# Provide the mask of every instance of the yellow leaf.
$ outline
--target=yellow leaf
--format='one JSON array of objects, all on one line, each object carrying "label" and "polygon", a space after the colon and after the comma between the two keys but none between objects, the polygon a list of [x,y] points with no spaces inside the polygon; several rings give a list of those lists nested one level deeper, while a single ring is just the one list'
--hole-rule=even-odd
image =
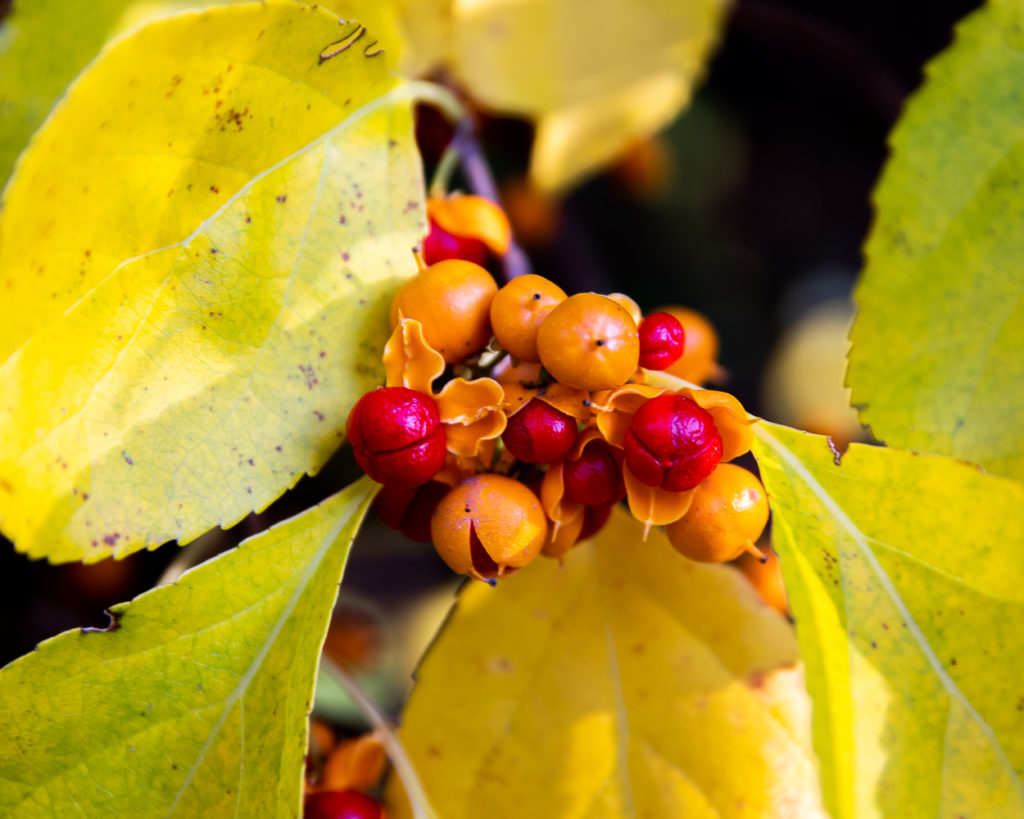
[{"label": "yellow leaf", "polygon": [[[70,82],[113,36],[152,21],[188,9],[248,0],[90,0],[87,14],[82,14],[80,0],[25,0],[16,4],[3,22],[0,36],[0,186],[6,180],[17,156]],[[394,64],[402,54],[404,40],[393,4],[376,0],[337,0],[330,5],[347,18],[357,19],[369,28],[367,44],[374,39]]]},{"label": "yellow leaf", "polygon": [[834,817],[1019,817],[1024,815],[1024,563],[1024,487],[1014,481],[990,476],[969,464],[892,449],[853,444],[839,460],[824,438],[760,421],[755,427],[755,452],[772,506],[774,544],[779,554],[814,703],[814,731],[826,804]]},{"label": "yellow leaf", "polygon": [[161,21],[115,43],[81,76],[35,138],[8,186],[0,230],[0,287],[4,291],[0,374],[0,520],[19,550],[56,560],[94,560],[175,539],[186,541],[214,525],[232,524],[253,509],[262,509],[306,472],[316,472],[342,440],[345,414],[360,394],[381,381],[379,355],[387,335],[387,304],[400,279],[417,272],[411,250],[423,232],[422,178],[411,130],[407,88],[397,86],[384,61],[360,41],[344,48],[352,30],[324,11],[288,1],[214,8]]},{"label": "yellow leaf", "polygon": [[534,182],[546,189],[563,187],[611,160],[635,140],[649,135],[670,121],[687,102],[717,36],[726,5],[725,0],[631,0],[588,0],[457,0],[451,5],[451,52],[446,56],[456,77],[486,106],[539,120],[531,167]]},{"label": "yellow leaf", "polygon": [[[418,681],[403,719],[401,737],[439,817],[575,817],[822,816],[805,697],[795,665],[798,656],[792,630],[782,618],[762,604],[741,576],[729,568],[694,564],[673,551],[660,531],[642,544],[638,524],[619,511],[595,542],[570,551],[562,568],[556,561],[539,561],[492,589],[478,582],[466,585],[446,626],[418,670]],[[398,817],[406,809],[395,785],[393,795]]]}]

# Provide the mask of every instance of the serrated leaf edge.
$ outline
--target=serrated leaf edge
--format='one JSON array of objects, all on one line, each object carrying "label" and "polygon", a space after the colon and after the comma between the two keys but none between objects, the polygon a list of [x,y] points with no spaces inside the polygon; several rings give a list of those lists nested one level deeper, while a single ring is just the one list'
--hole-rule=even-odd
[{"label": "serrated leaf edge", "polygon": [[[338,520],[325,537],[299,577],[294,589],[285,604],[254,659],[231,693],[224,701],[221,714],[189,769],[182,784],[165,816],[172,816],[203,762],[207,753],[236,704],[240,703],[240,745],[244,749],[244,697],[252,680],[256,675],[305,591],[313,576],[320,567],[327,553],[345,528],[363,516],[375,492],[377,486],[365,477],[345,490],[354,492],[349,504],[337,512]],[[240,761],[240,776],[244,766],[244,757]]]}]

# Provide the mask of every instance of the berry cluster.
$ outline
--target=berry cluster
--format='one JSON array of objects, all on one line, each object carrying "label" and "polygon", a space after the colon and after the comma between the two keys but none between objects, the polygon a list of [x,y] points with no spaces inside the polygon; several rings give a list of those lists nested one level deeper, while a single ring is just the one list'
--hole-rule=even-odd
[{"label": "berry cluster", "polygon": [[305,794],[303,816],[307,819],[385,819],[386,814],[382,805],[366,792],[377,790],[387,763],[384,747],[373,733],[339,741],[331,727],[316,719],[311,719],[308,750],[306,760]]},{"label": "berry cluster", "polygon": [[722,562],[752,549],[769,515],[764,489],[750,472],[727,463],[749,450],[752,438],[748,417],[740,403],[728,393],[691,387],[671,389],[651,376],[660,370],[700,383],[715,375],[715,334],[701,317],[675,307],[643,317],[635,302],[620,294],[566,294],[550,280],[532,274],[518,277],[500,288],[481,263],[508,248],[508,231],[500,226],[501,209],[477,197],[455,196],[431,201],[431,231],[424,245],[421,272],[398,290],[389,313],[393,331],[383,353],[387,385],[363,396],[349,415],[347,433],[360,466],[383,486],[375,505],[383,521],[414,539],[431,542],[452,570],[491,582],[524,566],[540,554],[561,559],[573,545],[602,528],[614,504],[625,498],[633,515],[647,526],[664,525],[675,549],[696,560]]}]

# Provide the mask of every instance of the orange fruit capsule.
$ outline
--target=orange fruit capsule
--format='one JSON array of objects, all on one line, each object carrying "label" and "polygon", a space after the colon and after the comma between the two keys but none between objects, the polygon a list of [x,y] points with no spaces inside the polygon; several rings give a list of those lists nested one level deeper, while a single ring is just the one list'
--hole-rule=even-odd
[{"label": "orange fruit capsule", "polygon": [[787,594],[785,588],[778,556],[770,546],[761,546],[761,550],[768,560],[763,561],[748,553],[741,554],[733,564],[750,582],[758,592],[767,605],[786,616],[790,615]]},{"label": "orange fruit capsule", "polygon": [[723,380],[724,372],[716,362],[719,351],[719,341],[717,333],[708,319],[700,313],[692,309],[676,306],[668,306],[660,309],[678,320],[683,329],[685,338],[685,346],[681,357],[666,368],[666,372],[677,377],[698,385],[711,381],[719,382]]},{"label": "orange fruit capsule", "polygon": [[533,274],[528,274],[515,278],[498,290],[490,306],[490,319],[495,337],[504,349],[520,361],[535,362],[540,360],[537,348],[537,336],[540,326],[554,308],[566,299],[566,295],[562,289],[546,278]]},{"label": "orange fruit capsule", "polygon": [[424,337],[429,346],[441,354],[447,363],[452,364],[460,362],[482,350],[491,337],[489,314],[491,302],[498,288],[492,276],[483,268],[471,262],[460,260],[446,260],[432,265],[404,283],[393,299],[390,311],[391,327],[395,328],[400,318],[415,319],[421,323]]},{"label": "orange fruit capsule", "polygon": [[769,508],[764,488],[758,478],[746,469],[732,464],[720,464],[711,475],[696,488],[689,510],[678,521],[666,525],[665,530],[674,548],[686,557],[699,562],[722,562],[734,559],[746,550],[759,555],[755,545],[768,520]]},{"label": "orange fruit capsule", "polygon": [[[505,255],[511,243],[511,230],[508,218],[499,205],[481,196],[455,193],[442,198],[431,197],[427,201],[427,214],[432,226],[454,240],[456,248],[460,242],[478,243],[481,248],[498,256]],[[425,259],[429,265],[444,258],[470,258],[462,255],[451,256],[444,253],[455,249],[443,240],[431,242],[429,234],[424,246]]]},{"label": "orange fruit capsule", "polygon": [[627,310],[608,297],[591,292],[571,296],[556,306],[541,324],[537,336],[537,347],[541,362],[556,380],[571,387],[590,391],[614,388],[623,384],[635,373],[639,360],[639,343],[636,323]]},{"label": "orange fruit capsule", "polygon": [[481,580],[490,581],[513,572],[530,562],[539,555],[547,537],[548,526],[540,501],[532,491],[521,483],[501,475],[485,473],[470,477],[451,490],[436,508],[431,521],[431,532],[434,545],[442,559],[457,573],[470,575]]}]

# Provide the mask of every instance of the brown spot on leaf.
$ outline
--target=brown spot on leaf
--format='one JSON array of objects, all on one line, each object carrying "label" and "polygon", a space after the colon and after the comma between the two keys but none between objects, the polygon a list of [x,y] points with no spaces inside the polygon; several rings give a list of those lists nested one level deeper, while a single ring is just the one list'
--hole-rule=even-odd
[{"label": "brown spot on leaf", "polygon": [[303,376],[307,389],[311,390],[320,383],[316,376],[314,368],[310,365],[299,365],[299,369]]},{"label": "brown spot on leaf", "polygon": [[487,668],[491,673],[496,674],[508,675],[514,673],[515,667],[511,659],[502,655],[496,655],[487,662]]}]

